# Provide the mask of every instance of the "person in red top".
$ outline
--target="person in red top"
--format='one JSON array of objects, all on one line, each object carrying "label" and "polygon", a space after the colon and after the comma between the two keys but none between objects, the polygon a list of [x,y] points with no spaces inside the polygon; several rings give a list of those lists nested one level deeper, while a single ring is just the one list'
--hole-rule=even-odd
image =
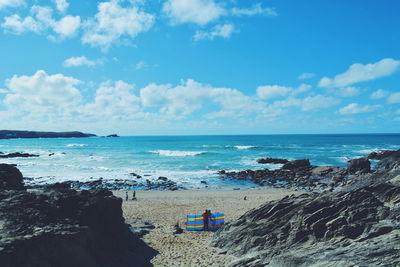
[{"label": "person in red top", "polygon": [[204,222],[204,230],[208,230],[208,226],[209,218],[211,214],[211,211],[209,210],[204,210],[206,211],[202,214]]}]

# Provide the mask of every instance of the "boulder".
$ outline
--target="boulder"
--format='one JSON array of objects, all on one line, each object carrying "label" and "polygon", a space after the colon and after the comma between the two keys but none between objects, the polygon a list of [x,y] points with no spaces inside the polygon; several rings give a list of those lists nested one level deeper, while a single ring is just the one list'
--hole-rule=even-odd
[{"label": "boulder", "polygon": [[23,190],[24,188],[23,181],[23,177],[21,173],[15,166],[7,164],[0,164],[0,190]]},{"label": "boulder", "polygon": [[285,164],[289,162],[290,161],[286,159],[272,158],[266,157],[268,158],[263,158],[257,159],[257,163],[264,164]]},{"label": "boulder", "polygon": [[368,159],[364,158],[359,158],[357,159],[353,159],[349,161],[348,160],[348,164],[347,169],[350,174],[361,173],[369,173],[371,170],[370,162]]},{"label": "boulder", "polygon": [[2,267],[45,266],[86,266],[91,267],[104,266],[151,266],[150,259],[157,253],[130,231],[122,216],[121,199],[113,196],[110,191],[102,189],[87,191],[78,191],[70,189],[67,184],[56,184],[44,190],[26,191],[0,191],[0,261]]},{"label": "boulder", "polygon": [[32,154],[26,153],[15,152],[13,153],[6,154],[2,154],[1,153],[0,158],[12,158],[21,157],[25,158],[30,157],[39,157],[39,155]]},{"label": "boulder", "polygon": [[293,160],[288,162],[282,166],[282,169],[290,170],[294,170],[303,168],[307,168],[311,166],[310,163],[311,162],[307,159],[300,159],[298,160]]},{"label": "boulder", "polygon": [[400,246],[400,201],[398,201],[400,194],[400,187],[385,183],[348,192],[302,194],[298,196],[288,196],[280,200],[268,202],[259,208],[248,212],[237,220],[222,227],[213,237],[211,245],[221,248],[225,253],[236,255],[239,259],[230,266],[321,266],[325,265],[332,266],[400,266]]}]

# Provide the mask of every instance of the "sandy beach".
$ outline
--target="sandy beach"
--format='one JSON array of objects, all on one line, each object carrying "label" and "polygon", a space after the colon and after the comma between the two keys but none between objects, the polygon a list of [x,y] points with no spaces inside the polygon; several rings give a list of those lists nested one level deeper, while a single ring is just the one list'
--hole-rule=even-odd
[{"label": "sandy beach", "polygon": [[[134,226],[138,223],[148,222],[154,225],[155,229],[151,230],[149,234],[145,235],[143,239],[148,245],[157,250],[159,254],[151,260],[154,266],[208,266],[212,264],[214,266],[224,266],[233,260],[236,260],[234,256],[222,254],[219,249],[208,246],[213,233],[204,231],[194,232],[184,230],[183,234],[173,235],[174,225],[178,220],[183,229],[187,214],[200,214],[207,208],[214,212],[220,212],[225,214],[225,222],[233,221],[249,210],[258,207],[267,201],[281,198],[287,195],[296,194],[300,192],[291,191],[280,189],[272,189],[260,188],[258,189],[211,191],[190,190],[176,191],[136,191],[137,201],[125,201],[125,191],[114,191],[114,194],[124,199],[123,204],[123,211],[126,222]],[[129,197],[132,198],[132,191],[129,191]],[[243,200],[246,195],[247,200]]]}]

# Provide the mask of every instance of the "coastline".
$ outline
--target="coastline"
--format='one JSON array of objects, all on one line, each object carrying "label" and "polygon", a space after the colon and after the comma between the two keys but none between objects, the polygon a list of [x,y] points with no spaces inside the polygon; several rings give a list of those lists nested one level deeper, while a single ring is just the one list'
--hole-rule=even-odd
[{"label": "coastline", "polygon": [[[281,189],[260,187],[253,189],[231,190],[189,190],[167,191],[136,191],[137,201],[125,201],[125,190],[112,191],[114,195],[123,198],[122,210],[125,221],[134,227],[143,226],[146,222],[156,227],[141,238],[148,245],[160,253],[150,261],[155,266],[205,266],[210,265],[223,266],[235,260],[235,256],[225,254],[219,249],[208,245],[214,233],[205,231],[193,232],[184,230],[182,234],[173,234],[175,224],[177,220],[183,229],[187,214],[201,214],[205,209],[209,209],[213,212],[220,212],[225,214],[225,223],[233,222],[248,211],[258,207],[268,201],[279,199],[292,194],[298,195],[304,192]],[[134,191],[128,191],[130,200]],[[245,195],[248,200],[243,200]]]}]

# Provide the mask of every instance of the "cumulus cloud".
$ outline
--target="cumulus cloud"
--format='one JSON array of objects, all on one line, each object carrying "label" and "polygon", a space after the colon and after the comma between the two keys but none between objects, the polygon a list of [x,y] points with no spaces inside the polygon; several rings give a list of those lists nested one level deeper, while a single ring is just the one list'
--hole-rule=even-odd
[{"label": "cumulus cloud", "polygon": [[226,88],[215,88],[189,79],[182,81],[181,85],[175,86],[168,84],[159,85],[155,84],[151,84],[141,89],[140,96],[143,106],[148,107],[158,107],[160,112],[173,118],[182,118],[201,108],[205,101],[211,101],[218,104],[221,108],[221,110],[204,115],[208,119],[229,116],[239,116],[253,111],[262,107],[262,103],[253,100],[236,89]]},{"label": "cumulus cloud", "polygon": [[[53,11],[50,7],[46,7],[34,5],[30,10],[31,16],[23,18],[16,14],[6,17],[4,21],[1,26],[5,29],[6,32],[16,34],[21,34],[27,32],[34,32],[38,34],[43,32],[48,29],[52,29],[61,38],[65,38],[74,36],[78,30],[81,24],[81,20],[79,16],[74,16],[68,15],[63,17],[59,20],[55,20],[53,17]],[[55,39],[54,37],[51,39]]]},{"label": "cumulus cloud", "polygon": [[344,87],[356,83],[368,81],[373,80],[390,75],[397,71],[400,65],[400,61],[389,58],[385,58],[377,62],[364,65],[358,63],[351,65],[347,71],[343,73],[337,75],[333,78],[323,77],[319,82],[319,87],[326,88],[333,88]]},{"label": "cumulus cloud", "polygon": [[79,91],[76,87],[80,82],[79,80],[72,77],[65,76],[62,74],[48,75],[44,70],[40,70],[31,76],[20,76],[14,75],[6,84],[10,92],[5,95],[4,102],[10,109],[17,113],[24,112],[32,113],[37,115],[50,116],[54,114],[67,113],[81,101],[81,95]]},{"label": "cumulus cloud", "polygon": [[344,107],[339,110],[339,114],[344,115],[355,114],[372,112],[376,110],[381,107],[378,105],[370,105],[360,106],[360,105],[356,103],[352,103]]},{"label": "cumulus cloud", "polygon": [[311,79],[311,78],[315,77],[315,73],[306,72],[301,74],[298,76],[299,81],[300,80]]},{"label": "cumulus cloud", "polygon": [[269,99],[281,97],[288,95],[289,93],[293,96],[309,91],[312,87],[311,85],[307,84],[302,84],[296,88],[282,86],[276,85],[271,85],[259,86],[257,89],[257,96],[261,99]]},{"label": "cumulus cloud", "polygon": [[388,94],[388,92],[381,89],[379,89],[375,91],[371,94],[370,98],[373,99],[380,99],[385,98]]},{"label": "cumulus cloud", "polygon": [[12,15],[4,18],[4,22],[1,25],[4,29],[6,33],[10,33],[18,35],[29,31],[32,32],[39,33],[44,29],[43,25],[30,16],[23,18],[16,14]]},{"label": "cumulus cloud", "polygon": [[398,93],[393,93],[388,96],[387,101],[388,104],[395,104],[400,103],[400,92],[396,92]]},{"label": "cumulus cloud", "polygon": [[193,23],[199,25],[205,25],[211,22],[216,20],[226,13],[225,9],[214,1],[212,0],[167,0],[163,6],[163,11],[170,20],[172,24],[176,24]]},{"label": "cumulus cloud", "polygon": [[65,60],[64,59],[63,66],[66,67],[74,67],[85,66],[92,67],[102,63],[102,61],[100,60],[91,60],[85,57],[86,56],[81,56],[79,57],[72,57]]},{"label": "cumulus cloud", "polygon": [[26,4],[24,0],[0,0],[0,10],[4,8],[11,7],[15,7],[22,6]]},{"label": "cumulus cloud", "polygon": [[301,110],[304,111],[319,110],[331,107],[336,105],[340,103],[340,100],[336,98],[328,96],[318,95],[314,95],[316,96],[309,96],[303,99],[302,101]]},{"label": "cumulus cloud", "polygon": [[64,13],[67,9],[69,7],[69,3],[65,0],[52,0],[53,2],[56,6],[56,8],[59,12]]},{"label": "cumulus cloud", "polygon": [[348,87],[344,87],[340,88],[331,89],[328,91],[337,95],[337,96],[344,97],[354,97],[358,95],[359,95],[360,91],[361,90],[357,87],[353,87],[349,86]]},{"label": "cumulus cloud", "polygon": [[112,43],[119,40],[122,37],[126,37],[135,38],[140,33],[149,30],[152,26],[155,19],[154,15],[145,12],[141,10],[139,4],[132,0],[131,3],[126,6],[121,6],[119,0],[112,0],[108,2],[102,2],[98,4],[98,13],[96,14],[94,19],[90,19],[85,22],[85,31],[81,41],[84,43],[96,47],[100,47],[105,50],[109,48]]},{"label": "cumulus cloud", "polygon": [[217,25],[213,27],[211,31],[207,32],[208,31],[196,31],[196,32],[193,38],[197,41],[200,40],[205,39],[212,40],[217,37],[221,37],[225,39],[231,38],[230,37],[234,31],[234,25],[232,24],[224,24],[222,25]]},{"label": "cumulus cloud", "polygon": [[112,82],[108,81],[101,84],[99,88],[96,92],[94,101],[84,106],[82,110],[85,117],[105,118],[120,119],[133,118],[140,110],[140,102],[139,97],[133,94],[134,86],[125,82],[121,81]]},{"label": "cumulus cloud", "polygon": [[292,89],[291,87],[287,87],[276,85],[267,85],[265,86],[259,86],[257,89],[257,94],[259,98],[264,99],[268,99],[280,97],[287,95]]},{"label": "cumulus cloud", "polygon": [[246,16],[261,15],[274,16],[278,16],[278,14],[274,8],[263,8],[261,4],[262,3],[256,3],[250,8],[238,8],[236,7],[232,8],[230,13],[233,15],[238,16]]}]

